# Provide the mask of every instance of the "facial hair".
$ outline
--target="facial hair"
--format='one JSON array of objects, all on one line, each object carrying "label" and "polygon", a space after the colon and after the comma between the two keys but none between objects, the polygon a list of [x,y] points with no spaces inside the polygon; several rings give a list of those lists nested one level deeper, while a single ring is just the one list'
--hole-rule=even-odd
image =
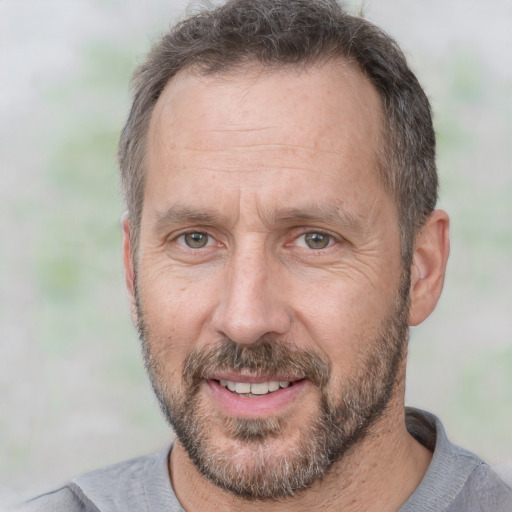
[{"label": "facial hair", "polygon": [[[286,498],[310,487],[318,480],[324,478],[334,463],[340,460],[349,449],[361,441],[385,412],[394,390],[401,363],[405,356],[408,337],[408,281],[402,283],[391,312],[383,322],[374,340],[364,340],[367,347],[356,370],[333,383],[329,361],[314,351],[302,349],[283,339],[267,335],[251,345],[240,345],[229,339],[223,339],[216,345],[191,350],[185,361],[181,385],[170,388],[161,362],[153,354],[151,346],[161,346],[162,340],[152,340],[150,327],[145,323],[142,305],[137,293],[138,329],[142,343],[146,369],[163,413],[194,465],[210,482],[240,498],[251,500],[269,501]],[[256,419],[221,417],[207,412],[201,401],[200,386],[210,375],[227,370],[235,371],[248,370],[253,374],[270,375],[305,375],[319,391],[318,407],[306,425],[295,426],[299,431],[296,441],[277,457],[265,448],[268,443],[285,435],[290,426],[287,420],[279,417]],[[220,449],[212,436],[212,426],[220,422],[223,434],[232,440],[231,447]],[[241,446],[251,448],[251,460],[238,456]]]}]

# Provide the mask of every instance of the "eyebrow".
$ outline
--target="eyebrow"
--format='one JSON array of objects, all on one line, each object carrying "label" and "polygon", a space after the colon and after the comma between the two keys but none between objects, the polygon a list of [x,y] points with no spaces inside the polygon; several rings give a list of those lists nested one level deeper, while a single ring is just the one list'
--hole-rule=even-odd
[{"label": "eyebrow", "polygon": [[295,207],[281,209],[277,211],[269,216],[271,220],[274,224],[285,224],[299,221],[311,223],[329,224],[334,226],[338,226],[351,231],[355,231],[361,228],[361,220],[348,211],[341,203],[335,205],[313,204],[309,204],[299,208]]},{"label": "eyebrow", "polygon": [[157,233],[165,230],[169,225],[184,224],[224,225],[233,223],[234,219],[218,211],[199,211],[179,203],[172,205],[166,212],[156,214],[155,230]]},{"label": "eyebrow", "polygon": [[[341,203],[335,205],[313,204],[307,204],[302,207],[287,207],[274,210],[260,211],[264,223],[268,225],[284,225],[302,222],[334,225],[350,231],[356,231],[361,229],[361,220],[348,211]],[[234,218],[217,210],[198,210],[177,202],[164,212],[156,214],[157,218],[155,228],[156,233],[166,230],[170,226],[178,224],[200,224],[214,226],[233,226],[239,218]]]}]

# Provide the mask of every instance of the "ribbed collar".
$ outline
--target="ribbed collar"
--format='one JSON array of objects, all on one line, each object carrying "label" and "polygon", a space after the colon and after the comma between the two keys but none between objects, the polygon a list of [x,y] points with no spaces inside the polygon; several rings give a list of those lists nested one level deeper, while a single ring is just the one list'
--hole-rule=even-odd
[{"label": "ribbed collar", "polygon": [[418,441],[428,448],[434,450],[432,460],[428,469],[419,486],[406,502],[399,510],[399,512],[441,512],[445,510],[464,486],[468,478],[477,466],[482,465],[482,460],[472,453],[451,443],[447,437],[443,425],[437,417],[430,413],[417,409],[407,407],[406,412],[406,422],[408,430]]}]

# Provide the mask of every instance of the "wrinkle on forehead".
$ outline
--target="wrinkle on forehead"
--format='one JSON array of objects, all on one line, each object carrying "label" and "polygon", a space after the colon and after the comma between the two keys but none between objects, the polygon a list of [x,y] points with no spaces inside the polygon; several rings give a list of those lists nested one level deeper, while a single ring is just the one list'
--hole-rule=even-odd
[{"label": "wrinkle on forehead", "polygon": [[[245,74],[240,70],[225,74],[202,76],[196,74],[191,70],[184,70],[171,80],[157,102],[151,121],[151,138],[156,142],[159,133],[173,131],[174,139],[160,142],[180,146],[200,148],[212,144],[238,145],[239,136],[268,134],[268,143],[278,140],[282,143],[290,143],[286,135],[298,126],[306,131],[311,130],[310,110],[303,105],[314,104],[325,125],[308,139],[312,148],[317,148],[330,142],[326,136],[333,124],[354,125],[363,142],[379,145],[381,130],[381,102],[378,93],[366,77],[356,67],[340,59],[328,64],[300,70],[291,67],[263,69],[254,65]],[[188,123],[191,116],[200,117],[201,122],[197,123],[193,132],[183,129],[183,122]],[[274,86],[275,94],[268,94],[264,105],[259,96],[262,89]],[[359,115],[354,117],[354,104]],[[222,118],[222,128],[217,122]]]},{"label": "wrinkle on forehead", "polygon": [[268,156],[271,156],[272,152],[287,153],[294,153],[298,151],[309,153],[315,152],[315,155],[321,153],[327,156],[330,156],[338,161],[339,159],[339,151],[330,150],[331,151],[311,146],[295,144],[263,143],[240,143],[235,146],[222,150],[215,148],[209,148],[189,146],[182,146],[179,148],[185,157],[187,153],[204,153],[217,154],[220,158],[224,155],[232,154],[237,152],[247,154],[247,151],[256,153],[258,151],[265,151]]}]

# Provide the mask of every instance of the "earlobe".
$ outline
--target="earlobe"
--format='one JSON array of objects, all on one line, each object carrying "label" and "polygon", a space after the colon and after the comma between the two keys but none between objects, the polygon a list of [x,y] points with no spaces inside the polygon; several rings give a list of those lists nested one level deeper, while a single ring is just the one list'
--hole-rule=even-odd
[{"label": "earlobe", "polygon": [[137,313],[135,293],[135,272],[132,255],[130,228],[130,222],[127,211],[121,216],[121,225],[123,233],[123,242],[122,247],[124,268],[125,272],[125,281],[129,297],[132,320],[136,325],[137,319]]},{"label": "earlobe", "polygon": [[443,286],[449,252],[449,216],[442,210],[435,210],[428,218],[422,230],[416,237],[411,271],[411,277],[409,322],[411,326],[417,325],[426,319],[434,309],[439,299]]}]

